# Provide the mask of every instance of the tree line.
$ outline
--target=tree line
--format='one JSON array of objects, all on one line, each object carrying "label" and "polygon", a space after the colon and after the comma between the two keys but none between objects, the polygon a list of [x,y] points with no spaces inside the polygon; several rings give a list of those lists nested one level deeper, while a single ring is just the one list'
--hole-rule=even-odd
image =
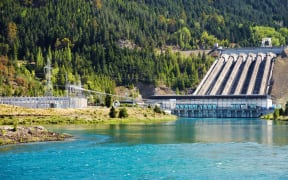
[{"label": "tree line", "polygon": [[284,10],[286,5],[281,0],[233,1],[192,0],[194,1],[152,0],[124,1],[120,0],[22,0],[18,1],[8,0],[1,0],[0,5],[0,70],[3,76],[0,77],[0,94],[17,96],[40,95],[44,94],[43,85],[46,81],[43,71],[48,59],[52,61],[54,91],[54,95],[63,95],[66,82],[78,84],[80,81],[85,88],[100,91],[112,92],[116,85],[129,85],[141,82],[157,85],[163,84],[176,90],[183,91],[195,88],[213,62],[213,58],[204,54],[192,55],[188,57],[173,53],[168,47],[173,47],[181,50],[202,49],[211,48],[216,43],[226,46],[257,46],[263,37],[272,37],[273,45],[282,45],[288,43],[288,20]]}]

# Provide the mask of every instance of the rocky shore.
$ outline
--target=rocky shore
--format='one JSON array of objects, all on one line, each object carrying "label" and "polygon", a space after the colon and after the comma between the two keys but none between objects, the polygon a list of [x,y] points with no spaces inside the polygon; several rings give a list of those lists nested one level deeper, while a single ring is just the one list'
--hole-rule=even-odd
[{"label": "rocky shore", "polygon": [[1,128],[0,126],[0,145],[14,144],[23,143],[33,142],[54,141],[62,141],[66,139],[66,138],[70,138],[73,136],[66,134],[61,134],[53,132],[48,131],[47,129],[42,126],[24,127],[25,126],[21,127],[2,126]]},{"label": "rocky shore", "polygon": [[61,141],[72,136],[69,135],[50,132],[42,126],[48,125],[63,124],[61,125],[80,124],[88,124],[105,123],[109,124],[130,123],[155,123],[159,122],[177,120],[176,116],[162,112],[157,114],[152,108],[131,107],[127,107],[127,111],[130,117],[126,118],[110,118],[109,116],[110,108],[100,107],[92,107],[80,109],[60,109],[56,108],[40,109],[32,109],[9,105],[0,104],[0,145],[34,142],[49,141]]}]

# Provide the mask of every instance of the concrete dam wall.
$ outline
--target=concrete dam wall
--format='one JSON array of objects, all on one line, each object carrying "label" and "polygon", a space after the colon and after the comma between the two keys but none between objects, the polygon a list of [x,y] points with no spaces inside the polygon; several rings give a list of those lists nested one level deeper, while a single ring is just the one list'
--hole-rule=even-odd
[{"label": "concrete dam wall", "polygon": [[193,95],[253,95],[267,95],[269,90],[270,82],[271,77],[276,56],[277,55],[271,52],[265,54],[260,52],[256,54],[252,53],[246,54],[243,53],[239,54],[222,54],[214,63],[198,87]]},{"label": "concrete dam wall", "polygon": [[284,47],[276,47],[268,48],[265,47],[261,48],[252,48],[230,49],[225,49],[221,50],[220,56],[216,59],[195,91],[193,95],[175,96],[156,96],[152,97],[153,101],[150,102],[160,104],[164,110],[169,110],[174,114],[181,117],[198,118],[255,118],[273,111],[273,103],[270,95],[272,83],[271,81],[273,72],[274,64],[278,55],[283,52]]}]

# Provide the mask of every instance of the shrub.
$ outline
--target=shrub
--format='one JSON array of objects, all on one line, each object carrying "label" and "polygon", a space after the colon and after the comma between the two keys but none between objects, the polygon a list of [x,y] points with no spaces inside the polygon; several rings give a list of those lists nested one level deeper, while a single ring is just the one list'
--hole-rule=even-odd
[{"label": "shrub", "polygon": [[288,100],[285,105],[285,115],[288,116]]},{"label": "shrub", "polygon": [[128,116],[127,109],[125,108],[121,108],[123,109],[120,109],[118,117],[121,118],[127,118]]},{"label": "shrub", "polygon": [[105,106],[109,108],[110,106],[111,108],[112,103],[112,99],[111,95],[109,95],[107,94],[105,98]]},{"label": "shrub", "polygon": [[16,131],[17,131],[18,125],[18,120],[15,120],[13,123],[13,130]]},{"label": "shrub", "polygon": [[161,113],[161,111],[160,107],[156,105],[154,108],[154,112],[159,113]]},{"label": "shrub", "polygon": [[279,118],[280,114],[280,113],[279,109],[275,109],[274,113],[273,114],[273,119],[276,120]]},{"label": "shrub", "polygon": [[109,113],[109,117],[111,118],[115,118],[117,115],[116,109],[112,106]]},{"label": "shrub", "polygon": [[281,116],[285,115],[285,111],[281,108],[279,110],[279,115]]}]

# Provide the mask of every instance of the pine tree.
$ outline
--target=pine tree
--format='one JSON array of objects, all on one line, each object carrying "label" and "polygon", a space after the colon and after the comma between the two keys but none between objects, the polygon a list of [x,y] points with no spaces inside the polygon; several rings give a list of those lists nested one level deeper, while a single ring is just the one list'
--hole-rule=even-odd
[{"label": "pine tree", "polygon": [[288,100],[285,105],[285,115],[288,116]]},{"label": "pine tree", "polygon": [[109,113],[109,117],[112,118],[116,118],[117,114],[117,112],[115,108],[113,107],[115,106],[112,106]]},{"label": "pine tree", "polygon": [[105,106],[109,108],[109,106],[110,108],[112,104],[112,100],[111,95],[107,94],[105,98]]},{"label": "pine tree", "polygon": [[41,47],[38,47],[38,49],[36,59],[36,67],[38,71],[43,71],[44,63],[44,59],[42,53]]}]

